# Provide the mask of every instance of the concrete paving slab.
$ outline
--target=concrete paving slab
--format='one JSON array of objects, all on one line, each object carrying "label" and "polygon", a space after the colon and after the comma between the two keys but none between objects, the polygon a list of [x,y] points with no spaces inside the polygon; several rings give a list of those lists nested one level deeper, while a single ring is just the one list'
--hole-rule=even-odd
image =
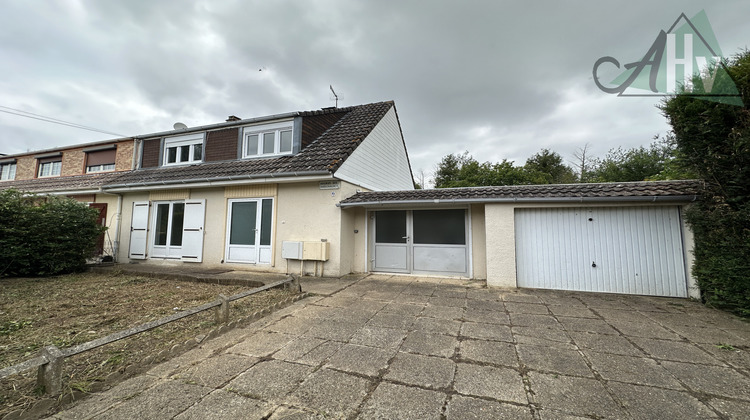
[{"label": "concrete paving slab", "polygon": [[517,349],[520,362],[529,369],[538,371],[562,374],[574,376],[593,377],[593,373],[587,364],[585,360],[577,350],[571,350],[542,346],[538,346],[523,344],[517,344]]},{"label": "concrete paving slab", "polygon": [[395,419],[404,420],[441,419],[442,407],[448,396],[444,393],[384,382],[381,382],[362,407],[358,419]]},{"label": "concrete paving slab", "polygon": [[269,416],[276,407],[276,406],[270,403],[248,398],[234,393],[221,390],[215,390],[187,410],[175,417],[175,420],[214,420],[246,418],[265,418]]},{"label": "concrete paving slab", "polygon": [[178,379],[186,383],[196,384],[212,388],[219,388],[230,380],[251,367],[256,364],[259,360],[258,358],[234,354],[221,354],[208,358],[204,361],[174,375],[174,379]]},{"label": "concrete paving slab", "polygon": [[292,362],[300,360],[303,357],[317,347],[326,342],[326,340],[312,337],[298,337],[288,343],[273,355],[275,359],[288,361]]},{"label": "concrete paving slab", "polygon": [[736,368],[750,371],[750,347],[746,346],[728,346],[726,344],[697,344],[697,346],[704,350],[723,362]]},{"label": "concrete paving slab", "polygon": [[520,368],[519,363],[514,344],[508,343],[480,340],[465,339],[460,342],[458,354],[460,360],[469,362],[473,361],[487,364],[507,366],[513,368]]},{"label": "concrete paving slab", "polygon": [[571,340],[569,333],[563,329],[555,327],[539,327],[513,326],[511,329],[513,333],[515,341],[521,343],[566,348],[575,348],[570,346]]},{"label": "concrete paving slab", "polygon": [[454,362],[448,359],[399,352],[393,360],[387,372],[384,376],[385,379],[432,389],[445,389],[451,384],[454,376],[455,366]]},{"label": "concrete paving slab", "polygon": [[401,351],[426,355],[450,358],[455,354],[458,343],[458,339],[453,336],[427,333],[420,331],[414,331],[409,333],[400,348]]},{"label": "concrete paving slab", "polygon": [[471,309],[488,311],[492,311],[502,313],[506,312],[505,305],[502,301],[494,300],[480,300],[468,298],[467,301],[467,309]]},{"label": "concrete paving slab", "polygon": [[537,410],[538,415],[541,420],[590,420],[592,417],[585,417],[573,415],[556,410],[546,409]]},{"label": "concrete paving slab", "polygon": [[530,372],[529,377],[531,390],[535,396],[535,403],[542,409],[558,410],[573,415],[600,418],[627,418],[628,416],[612,398],[607,391],[602,383],[593,379],[573,377],[561,375]]},{"label": "concrete paving slab", "polygon": [[458,321],[441,319],[424,317],[418,317],[413,322],[410,329],[420,331],[437,334],[443,334],[447,335],[458,336],[461,328],[462,323]]},{"label": "concrete paving slab", "polygon": [[602,334],[618,335],[619,333],[604,321],[600,319],[580,318],[561,316],[557,316],[558,321],[563,324],[564,328],[569,331],[581,331]]},{"label": "concrete paving slab", "polygon": [[692,343],[683,341],[675,341],[651,339],[636,337],[631,338],[632,342],[651,356],[658,359],[718,365],[723,365],[723,363]]},{"label": "concrete paving slab", "polygon": [[347,342],[364,324],[344,322],[339,321],[333,322],[329,321],[330,322],[321,322],[313,325],[303,336],[312,337],[336,341]]},{"label": "concrete paving slab", "polygon": [[344,345],[344,343],[335,341],[324,341],[323,343],[311,350],[303,356],[298,359],[297,362],[312,366],[319,366],[324,363]]},{"label": "concrete paving slab", "polygon": [[413,295],[428,296],[432,296],[437,288],[437,284],[425,284],[413,283],[402,290],[403,294]]},{"label": "concrete paving slab", "polygon": [[514,341],[512,332],[510,327],[506,325],[492,324],[469,322],[463,322],[461,330],[461,336],[464,337],[474,339],[484,339],[500,341],[512,342]]},{"label": "concrete paving slab", "polygon": [[418,316],[422,311],[424,309],[425,305],[412,304],[408,303],[399,303],[393,302],[388,304],[382,308],[382,312],[388,313],[392,313]]},{"label": "concrete paving slab", "polygon": [[589,349],[598,352],[624,355],[631,356],[645,356],[645,353],[638,349],[629,341],[623,337],[604,334],[600,334],[585,332],[577,332],[573,331],[568,333],[575,343],[582,349]]},{"label": "concrete paving slab", "polygon": [[467,298],[447,297],[434,296],[430,298],[428,304],[436,306],[447,306],[465,308],[467,305]]},{"label": "concrete paving slab", "polygon": [[300,409],[301,408],[279,406],[269,418],[269,420],[328,420],[331,418],[323,413],[317,413],[313,411]]},{"label": "concrete paving slab", "polygon": [[467,289],[463,287],[449,286],[440,287],[435,289],[433,296],[439,297],[458,298],[463,299],[467,297]]},{"label": "concrete paving slab", "polygon": [[505,312],[497,311],[490,311],[481,309],[467,308],[465,311],[464,320],[473,322],[488,323],[510,325],[510,318]]},{"label": "concrete paving slab", "polygon": [[559,317],[561,316],[583,318],[598,318],[598,316],[588,308],[583,305],[548,305],[549,311],[554,315]]},{"label": "concrete paving slab", "polygon": [[371,381],[355,376],[323,368],[310,375],[291,395],[287,400],[291,403],[334,418],[343,418],[353,416],[369,391],[375,385]]},{"label": "concrete paving slab", "polygon": [[464,308],[453,307],[437,306],[431,306],[429,305],[425,307],[420,316],[425,317],[435,318],[447,320],[461,320],[464,316]]},{"label": "concrete paving slab", "polygon": [[397,303],[404,303],[417,304],[425,306],[429,303],[430,296],[409,294],[403,292],[394,298],[392,302]]},{"label": "concrete paving slab", "polygon": [[516,326],[523,326],[542,327],[563,329],[562,325],[551,315],[529,314],[515,313],[511,312],[510,315],[511,325]]},{"label": "concrete paving slab", "polygon": [[606,318],[607,323],[612,326],[624,335],[630,337],[638,337],[654,339],[680,341],[683,339],[679,335],[672,332],[659,325],[648,318],[645,318],[639,321],[629,321],[612,318]]},{"label": "concrete paving slab", "polygon": [[246,397],[280,403],[284,401],[284,397],[298,386],[315,369],[309,366],[277,360],[268,360],[257,364],[227,384],[224,388],[225,390],[238,393]]},{"label": "concrete paving slab", "polygon": [[372,326],[389,328],[405,330],[409,330],[416,319],[416,317],[412,315],[407,315],[392,313],[379,312],[372,317],[367,323],[368,326]]},{"label": "concrete paving slab", "polygon": [[708,405],[723,415],[730,419],[746,419],[750,410],[750,401],[727,400],[715,398],[708,401]]},{"label": "concrete paving slab", "polygon": [[467,290],[467,298],[472,299],[479,300],[498,301],[502,301],[500,294],[496,290],[483,287],[484,288],[472,289]]},{"label": "concrete paving slab", "polygon": [[699,366],[689,363],[670,362],[666,361],[661,364],[690,389],[718,396],[743,399],[750,402],[750,380],[747,376],[727,367],[704,365]]},{"label": "concrete paving slab", "polygon": [[386,349],[350,344],[344,344],[339,350],[329,358],[326,367],[344,371],[350,373],[371,376],[376,376],[388,366],[388,361],[396,354],[396,349]]},{"label": "concrete paving slab", "polygon": [[131,399],[150,388],[156,385],[159,380],[157,377],[149,375],[141,375],[126,380],[115,386],[106,392],[94,394],[88,398],[83,400],[79,400],[76,404],[64,411],[54,417],[61,420],[76,420],[92,418],[110,408],[116,404]]},{"label": "concrete paving slab", "polygon": [[328,319],[335,318],[338,314],[342,312],[342,308],[318,305],[316,304],[309,304],[297,311],[293,314],[298,317],[310,318],[317,319]]},{"label": "concrete paving slab", "polygon": [[195,385],[186,384],[179,381],[165,381],[110,409],[97,415],[97,419],[110,420],[116,420],[137,418],[141,420],[159,420],[173,417],[180,413],[211,392],[211,388]]},{"label": "concrete paving slab", "polygon": [[655,386],[680,390],[685,390],[677,380],[665,369],[652,359],[644,357],[636,357],[594,352],[592,351],[583,351],[593,367],[604,379],[612,381],[627,382],[633,384]]},{"label": "concrete paving slab", "polygon": [[623,296],[594,293],[580,293],[576,297],[587,306],[591,308],[615,309],[626,310],[631,310],[633,309],[622,300]]},{"label": "concrete paving slab", "polygon": [[634,419],[642,420],[661,419],[679,419],[683,420],[692,419],[698,420],[720,418],[712,410],[700,401],[686,392],[620,383],[609,383],[609,387]]},{"label": "concrete paving slab", "polygon": [[312,293],[322,295],[329,295],[338,292],[356,282],[356,279],[350,278],[351,279],[343,278],[320,278],[302,277],[300,280],[301,285],[304,292]]},{"label": "concrete paving slab", "polygon": [[512,313],[527,314],[533,314],[548,315],[549,311],[546,305],[534,303],[514,302],[510,301],[504,303],[504,305],[508,312]]},{"label": "concrete paving slab", "polygon": [[380,327],[366,325],[358,330],[352,337],[349,342],[352,344],[356,344],[361,345],[386,349],[396,349],[400,346],[407,334],[406,330],[395,329]]},{"label": "concrete paving slab", "polygon": [[534,418],[531,413],[530,408],[524,407],[493,401],[459,395],[453,395],[446,409],[446,416],[447,420],[478,420],[497,419],[520,420],[530,420]]},{"label": "concrete paving slab", "polygon": [[317,305],[342,308],[347,308],[360,302],[362,300],[356,297],[348,296],[335,295],[326,297],[316,302]]},{"label": "concrete paving slab", "polygon": [[250,356],[261,357],[265,357],[277,351],[286,345],[296,337],[291,335],[273,332],[268,332],[262,331],[250,336],[246,340],[226,350],[226,352]]},{"label": "concrete paving slab", "polygon": [[723,330],[716,327],[698,327],[674,326],[669,329],[671,329],[684,338],[694,343],[728,344],[739,345],[746,344],[746,340],[735,334],[729,331]]},{"label": "concrete paving slab", "polygon": [[500,293],[501,299],[505,302],[531,303],[542,303],[541,299],[537,296],[533,294],[528,294],[518,290],[513,290]]},{"label": "concrete paving slab", "polygon": [[265,327],[264,330],[292,335],[301,335],[305,333],[314,325],[318,322],[315,319],[290,315],[275,322]]},{"label": "concrete paving slab", "polygon": [[458,363],[453,388],[462,395],[473,396],[486,397],[505,402],[512,402],[522,404],[528,403],[521,375],[518,371],[509,368],[477,365],[464,363]]}]

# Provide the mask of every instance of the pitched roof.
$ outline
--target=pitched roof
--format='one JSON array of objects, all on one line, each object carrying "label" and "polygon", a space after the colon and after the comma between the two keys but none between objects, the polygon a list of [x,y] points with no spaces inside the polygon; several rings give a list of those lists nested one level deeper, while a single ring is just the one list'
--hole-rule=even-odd
[{"label": "pitched roof", "polygon": [[103,173],[58,177],[39,178],[24,180],[4,181],[0,182],[0,189],[8,189],[13,188],[24,191],[31,192],[55,192],[97,190],[106,183],[123,174],[123,172],[111,172],[109,173]]},{"label": "pitched roof", "polygon": [[701,189],[702,182],[694,180],[671,181],[564,184],[527,185],[431,189],[400,191],[360,192],[340,202],[341,207],[383,205],[477,202],[550,201],[612,201],[633,199],[658,201],[663,200],[688,200],[696,198]]},{"label": "pitched roof", "polygon": [[269,158],[216,162],[207,162],[191,165],[141,169],[126,173],[108,182],[107,188],[131,186],[242,179],[263,177],[334,173],[395,104],[391,101],[335,109],[300,112],[294,115],[305,116],[318,115],[331,112],[346,112],[346,114],[308,146],[295,155]]}]

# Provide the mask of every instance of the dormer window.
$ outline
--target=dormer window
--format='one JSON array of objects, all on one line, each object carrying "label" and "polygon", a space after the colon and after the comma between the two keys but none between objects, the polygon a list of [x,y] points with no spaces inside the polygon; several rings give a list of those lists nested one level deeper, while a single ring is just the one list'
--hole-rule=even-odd
[{"label": "dormer window", "polygon": [[15,160],[9,160],[4,162],[0,162],[0,180],[4,181],[7,180],[15,180],[16,169],[17,165]]},{"label": "dormer window", "polygon": [[107,146],[97,147],[83,150],[86,154],[86,173],[92,173],[112,171],[115,171],[116,151],[116,145],[109,145]]},{"label": "dormer window", "polygon": [[165,166],[170,165],[176,165],[201,162],[203,158],[203,149],[204,137],[203,133],[195,134],[173,137],[165,138],[164,143],[163,163]]},{"label": "dormer window", "polygon": [[293,146],[293,121],[257,126],[245,127],[243,130],[243,158],[280,156],[292,154]]}]

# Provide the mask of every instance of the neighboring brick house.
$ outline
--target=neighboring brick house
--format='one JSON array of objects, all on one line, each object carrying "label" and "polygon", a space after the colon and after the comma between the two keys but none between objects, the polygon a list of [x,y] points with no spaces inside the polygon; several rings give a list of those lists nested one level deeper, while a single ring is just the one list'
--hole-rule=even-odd
[{"label": "neighboring brick house", "polygon": [[99,222],[110,229],[100,238],[97,248],[97,254],[115,255],[113,233],[119,229],[117,216],[118,212],[119,196],[104,192],[102,188],[104,184],[118,174],[133,169],[135,141],[132,137],[18,154],[0,156],[0,189],[13,188],[32,193],[64,195],[85,203],[99,210]]}]

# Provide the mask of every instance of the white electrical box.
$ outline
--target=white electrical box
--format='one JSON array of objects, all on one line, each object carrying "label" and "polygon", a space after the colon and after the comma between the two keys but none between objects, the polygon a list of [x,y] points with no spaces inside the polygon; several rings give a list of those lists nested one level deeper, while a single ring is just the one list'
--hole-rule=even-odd
[{"label": "white electrical box", "polygon": [[300,241],[282,241],[282,258],[287,259],[292,259],[299,260],[303,259],[303,243]]}]

